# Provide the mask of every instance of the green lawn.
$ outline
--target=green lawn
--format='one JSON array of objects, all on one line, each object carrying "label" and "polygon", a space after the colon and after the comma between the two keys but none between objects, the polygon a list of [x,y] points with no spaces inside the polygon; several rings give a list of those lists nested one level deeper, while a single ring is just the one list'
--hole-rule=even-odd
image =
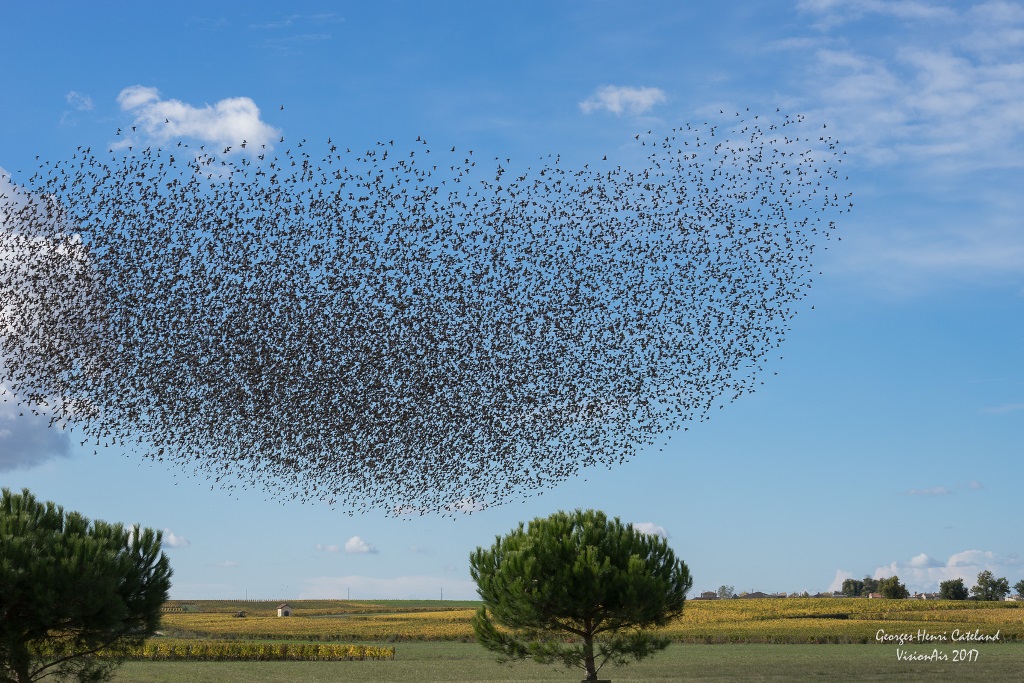
[{"label": "green lawn", "polygon": [[[946,661],[897,661],[895,645],[705,645],[677,644],[652,659],[618,669],[605,668],[600,675],[617,683],[640,683],[648,681],[979,681],[1024,681],[1024,644],[991,644],[978,646],[978,661],[952,662],[954,647],[941,645],[938,650],[950,658]],[[411,682],[452,683],[540,681],[555,683],[580,681],[583,673],[522,661],[511,666],[496,664],[492,655],[476,644],[426,642],[422,643],[398,643],[395,661],[194,663],[188,662],[135,662],[126,664],[114,679],[118,683],[291,683],[297,681],[313,683],[356,682]],[[912,645],[904,649],[926,654],[934,648]]]}]

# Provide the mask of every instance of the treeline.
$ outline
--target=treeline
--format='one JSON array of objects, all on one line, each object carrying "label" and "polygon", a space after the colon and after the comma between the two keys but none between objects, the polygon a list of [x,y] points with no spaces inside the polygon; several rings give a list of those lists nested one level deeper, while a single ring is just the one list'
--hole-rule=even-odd
[{"label": "treeline", "polygon": [[[997,601],[1002,600],[1011,594],[1011,586],[1005,577],[996,578],[991,571],[986,570],[978,574],[976,584],[968,590],[962,578],[946,580],[939,584],[938,598],[949,600],[980,600]],[[863,580],[847,579],[843,582],[841,592],[848,597],[864,597],[876,593],[885,598],[908,598],[910,594],[905,585],[901,583],[898,576],[894,576],[880,579],[865,576]],[[1024,579],[1015,583],[1012,589],[1018,595],[1024,597]]]}]

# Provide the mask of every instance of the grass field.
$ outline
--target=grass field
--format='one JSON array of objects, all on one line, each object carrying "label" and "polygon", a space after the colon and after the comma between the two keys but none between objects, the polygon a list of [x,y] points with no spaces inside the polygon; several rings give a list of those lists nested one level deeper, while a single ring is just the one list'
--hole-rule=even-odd
[{"label": "grass field", "polygon": [[[937,646],[951,659],[937,662],[896,660],[896,645],[705,645],[677,644],[648,660],[617,669],[603,668],[601,675],[617,683],[640,683],[646,681],[699,681],[706,683],[725,681],[1021,681],[1024,677],[1024,644],[977,645],[978,661],[952,662],[952,646]],[[120,683],[251,683],[417,682],[458,683],[491,682],[574,682],[581,680],[582,673],[523,661],[512,666],[495,663],[493,656],[475,643],[415,642],[398,645],[395,661],[317,662],[242,662],[238,663],[140,662],[124,664],[113,681]],[[908,649],[930,654],[935,647],[912,647]]]}]

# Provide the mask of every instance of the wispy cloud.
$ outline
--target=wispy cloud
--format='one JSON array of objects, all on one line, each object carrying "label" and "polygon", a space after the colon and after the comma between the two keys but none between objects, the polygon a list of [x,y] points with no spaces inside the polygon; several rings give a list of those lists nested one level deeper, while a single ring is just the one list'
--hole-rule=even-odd
[{"label": "wispy cloud", "polygon": [[233,97],[199,107],[174,99],[163,99],[156,88],[134,84],[122,90],[117,99],[121,109],[134,115],[134,130],[124,130],[122,145],[131,143],[139,136],[161,142],[187,138],[231,148],[235,151],[243,151],[241,145],[246,144],[245,150],[256,155],[263,146],[270,148],[281,132],[262,120],[260,110],[251,98],[245,97]]},{"label": "wispy cloud", "polygon": [[298,14],[293,14],[274,20],[249,24],[249,29],[262,30],[271,30],[286,29],[308,24],[321,25],[336,23],[344,20],[341,16],[332,12],[320,12],[322,13]]},{"label": "wispy cloud", "polygon": [[980,491],[984,489],[983,484],[975,479],[970,481],[957,483],[955,487],[941,486],[935,486],[923,488],[912,488],[906,491],[906,495],[913,496],[944,496],[954,494],[957,490]]},{"label": "wispy cloud", "polygon": [[953,491],[942,486],[937,486],[921,489],[910,489],[907,491],[907,495],[916,496],[914,495],[933,496],[942,496],[952,494]]},{"label": "wispy cloud", "polygon": [[[815,28],[769,42],[765,51],[803,50],[806,66],[794,73],[791,103],[815,120],[827,121],[855,164],[892,171],[893,189],[918,195],[918,206],[934,205],[934,213],[913,215],[903,212],[871,218],[865,228],[844,238],[844,247],[830,270],[853,274],[868,287],[903,297],[964,284],[1018,288],[1024,273],[1024,235],[1018,218],[1024,211],[1024,196],[1017,190],[1024,165],[1024,8],[1019,3],[995,2],[965,3],[863,0],[801,0],[797,9]],[[872,199],[862,194],[859,203]]]},{"label": "wispy cloud", "polygon": [[162,535],[162,546],[169,548],[183,548],[188,547],[192,544],[188,539],[183,536],[175,534],[170,528],[164,528]]},{"label": "wispy cloud", "polygon": [[85,94],[73,90],[68,92],[65,96],[66,102],[76,110],[81,111],[88,111],[94,109],[94,104],[92,98]]},{"label": "wispy cloud", "polygon": [[950,21],[956,18],[956,12],[949,7],[919,0],[799,0],[797,6],[799,10],[812,14],[816,17],[818,27],[826,28],[857,20],[869,15],[879,15],[904,20]]},{"label": "wispy cloud", "polygon": [[348,539],[345,544],[344,547],[346,553],[359,554],[374,554],[378,552],[376,548],[357,535]]},{"label": "wispy cloud", "polygon": [[[845,142],[871,161],[884,164],[928,160],[949,171],[1023,166],[1021,133],[1024,129],[1024,58],[1019,51],[1024,42],[1024,13],[997,2],[954,7],[921,2],[837,1],[803,1],[799,6],[806,12],[823,19],[821,38],[835,38],[834,46],[818,49],[807,74],[814,100],[822,103],[828,120],[835,121],[844,132]],[[905,20],[886,27],[899,33],[899,41],[864,41],[860,32],[845,33],[842,25],[870,15],[885,15]],[[993,41],[994,33],[1004,37]],[[799,36],[789,40],[808,40]]]},{"label": "wispy cloud", "polygon": [[652,87],[617,86],[607,85],[598,88],[590,97],[579,103],[579,107],[584,114],[590,114],[594,112],[604,110],[619,116],[623,114],[638,115],[648,111],[658,104],[666,101],[666,94],[662,89]]},{"label": "wispy cloud", "polygon": [[668,532],[664,527],[651,522],[636,522],[632,524],[633,528],[644,534],[658,536],[667,540],[670,536]]},{"label": "wispy cloud", "polygon": [[261,43],[263,48],[274,50],[280,53],[294,53],[309,45],[329,41],[334,39],[329,27],[344,20],[342,16],[332,12],[294,14],[272,20],[249,24],[249,29],[262,36]]},{"label": "wispy cloud", "polygon": [[341,547],[336,544],[326,544],[326,545],[317,543],[315,547],[318,551],[333,553],[337,553],[341,551]]}]

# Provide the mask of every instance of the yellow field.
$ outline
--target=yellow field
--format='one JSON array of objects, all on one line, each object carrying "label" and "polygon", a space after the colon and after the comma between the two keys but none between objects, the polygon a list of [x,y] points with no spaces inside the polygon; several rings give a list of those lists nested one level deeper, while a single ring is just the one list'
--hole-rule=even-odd
[{"label": "yellow field", "polygon": [[180,640],[160,638],[150,640],[143,645],[129,649],[126,655],[129,660],[162,661],[341,661],[395,659],[395,648],[366,645],[347,645],[328,643],[256,643],[236,640],[228,641],[204,640]]},{"label": "yellow field", "polygon": [[[677,642],[727,643],[734,642],[781,643],[874,643],[879,632],[894,635],[924,631],[953,641],[968,634],[991,637],[998,633],[1000,642],[1024,641],[1024,603],[996,602],[844,599],[830,598],[789,598],[688,602],[683,616],[662,631]],[[226,601],[174,601],[166,606],[171,609],[163,615],[162,629],[169,636],[225,639],[384,642],[407,640],[473,640],[470,619],[475,610],[472,603],[449,603],[433,601],[401,602],[297,601],[288,603],[296,610],[294,616],[278,618],[273,603],[237,603]],[[244,619],[233,616],[239,609],[247,611]]]}]

